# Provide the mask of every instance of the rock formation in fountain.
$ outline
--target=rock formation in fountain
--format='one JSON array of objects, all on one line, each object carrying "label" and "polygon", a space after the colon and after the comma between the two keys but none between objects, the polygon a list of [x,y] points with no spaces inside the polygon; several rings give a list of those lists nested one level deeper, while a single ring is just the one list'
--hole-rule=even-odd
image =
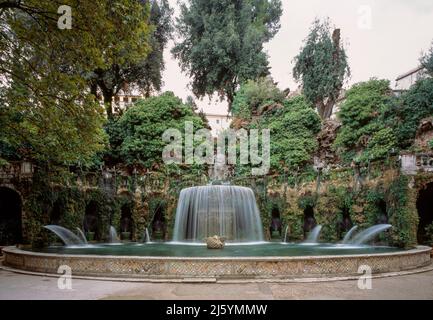
[{"label": "rock formation in fountain", "polygon": [[207,238],[216,235],[224,238],[228,241],[235,242],[253,242],[264,241],[262,224],[254,193],[251,189],[243,187],[229,186],[204,186],[185,189],[181,191],[177,209],[173,240],[177,242],[202,242]]},{"label": "rock formation in fountain", "polygon": [[50,225],[43,227],[54,233],[63,241],[66,246],[84,246],[86,243],[75,234],[71,231],[67,229],[60,226]]}]

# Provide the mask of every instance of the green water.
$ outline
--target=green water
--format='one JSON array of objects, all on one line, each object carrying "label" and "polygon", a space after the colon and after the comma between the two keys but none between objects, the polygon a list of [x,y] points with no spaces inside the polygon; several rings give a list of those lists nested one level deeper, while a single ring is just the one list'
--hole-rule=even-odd
[{"label": "green water", "polygon": [[134,243],[126,244],[110,244],[94,245],[83,247],[50,247],[33,251],[47,253],[75,255],[127,256],[169,257],[286,257],[340,255],[376,254],[398,252],[402,250],[389,247],[353,246],[349,246],[326,244],[314,245],[271,243],[262,243],[243,245],[228,245],[222,250],[208,250],[205,245],[194,245],[163,243],[140,244]]}]

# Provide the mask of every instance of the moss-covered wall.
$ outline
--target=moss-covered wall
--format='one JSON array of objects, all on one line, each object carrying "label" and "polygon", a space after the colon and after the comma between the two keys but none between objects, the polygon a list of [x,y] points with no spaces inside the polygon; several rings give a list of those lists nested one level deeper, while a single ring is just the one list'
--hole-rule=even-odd
[{"label": "moss-covered wall", "polygon": [[[234,184],[250,187],[254,190],[261,213],[265,235],[270,240],[271,213],[274,208],[278,208],[282,225],[282,238],[287,227],[290,241],[300,241],[304,239],[304,210],[309,206],[313,208],[317,224],[323,225],[322,241],[336,242],[342,239],[346,233],[340,227],[343,215],[349,216],[352,224],[364,228],[380,223],[385,215],[388,222],[393,225],[393,229],[381,238],[399,247],[410,247],[417,244],[418,217],[416,203],[419,191],[433,181],[433,174],[423,173],[415,177],[402,176],[398,169],[376,170],[369,169],[365,172],[357,172],[353,170],[340,170],[324,173],[319,180],[315,177],[295,183],[269,177],[258,179],[238,179]],[[54,206],[59,206],[61,214],[59,224],[72,230],[82,228],[87,205],[92,202],[97,204],[99,239],[104,240],[108,236],[110,224],[120,232],[121,209],[125,204],[131,208],[133,225],[131,239],[135,241],[141,241],[146,228],[151,229],[156,207],[162,204],[164,208],[165,232],[165,240],[172,239],[177,202],[181,188],[205,184],[202,180],[168,178],[163,176],[149,178],[131,177],[114,177],[109,188],[96,177],[91,178],[91,182],[68,175],[36,173],[31,186],[27,183],[22,187],[23,209],[23,230],[25,242],[40,246],[58,239],[42,227],[50,224]]]}]

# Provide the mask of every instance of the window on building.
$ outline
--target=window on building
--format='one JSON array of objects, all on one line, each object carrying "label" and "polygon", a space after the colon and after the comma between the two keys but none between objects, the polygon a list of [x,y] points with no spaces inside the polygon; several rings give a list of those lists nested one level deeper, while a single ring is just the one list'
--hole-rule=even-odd
[{"label": "window on building", "polygon": [[220,120],[216,120],[216,122],[219,126],[220,123]]}]

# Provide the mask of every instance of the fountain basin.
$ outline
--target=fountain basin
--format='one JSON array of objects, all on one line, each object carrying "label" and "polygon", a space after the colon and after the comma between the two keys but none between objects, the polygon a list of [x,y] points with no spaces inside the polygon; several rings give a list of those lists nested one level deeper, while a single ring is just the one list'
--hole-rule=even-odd
[{"label": "fountain basin", "polygon": [[[431,265],[431,248],[425,247],[418,247],[412,250],[400,251],[389,248],[376,248],[372,251],[357,248],[344,250],[340,255],[335,254],[336,247],[316,246],[308,246],[304,256],[255,256],[231,257],[226,255],[238,253],[242,251],[251,252],[247,246],[230,245],[220,252],[212,251],[212,256],[197,257],[202,252],[209,252],[205,247],[197,246],[160,245],[164,247],[154,247],[150,252],[160,252],[160,256],[144,256],[132,255],[139,251],[146,253],[146,250],[130,249],[134,246],[140,248],[139,245],[125,245],[131,255],[119,254],[126,249],[124,245],[112,247],[110,251],[102,246],[94,248],[48,248],[41,252],[27,251],[14,247],[8,247],[3,250],[5,256],[3,264],[8,267],[25,271],[50,274],[56,274],[60,266],[66,265],[72,268],[73,276],[85,276],[107,278],[156,279],[160,280],[195,279],[264,279],[271,280],[301,278],[325,278],[359,276],[358,270],[360,266],[367,265],[371,267],[373,274],[378,274],[411,270]],[[195,257],[173,256],[161,256],[165,250],[176,252],[183,253],[187,250],[198,252]],[[283,244],[263,244],[263,249],[268,245],[285,247]],[[321,251],[321,255],[308,255],[315,250]],[[253,246],[257,253],[257,248],[261,246],[257,244]],[[142,247],[152,248],[152,245],[142,245]],[[285,251],[281,249],[275,253],[280,253]],[[349,254],[356,251],[360,254]],[[88,250],[84,252],[79,250]]]}]

